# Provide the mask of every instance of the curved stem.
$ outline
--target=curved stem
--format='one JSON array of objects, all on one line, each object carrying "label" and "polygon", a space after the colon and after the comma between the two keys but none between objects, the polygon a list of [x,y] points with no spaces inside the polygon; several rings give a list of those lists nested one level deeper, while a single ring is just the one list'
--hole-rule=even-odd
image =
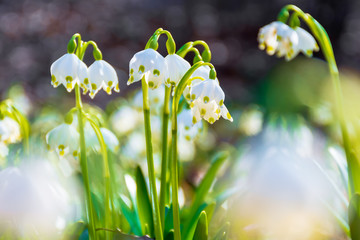
[{"label": "curved stem", "polygon": [[156,184],[154,164],[153,157],[152,140],[151,135],[150,112],[149,102],[148,95],[148,86],[143,76],[142,81],[143,102],[144,122],[145,129],[146,147],[147,156],[148,172],[150,184],[150,192],[152,208],[154,225],[155,231],[155,238],[158,240],[163,240],[163,234],[159,209],[157,193],[156,188]]},{"label": "curved stem", "polygon": [[301,17],[308,26],[317,40],[323,53],[325,58],[328,63],[335,95],[336,106],[335,106],[342,134],[342,139],[348,165],[349,185],[349,199],[356,192],[360,192],[360,167],[358,162],[356,158],[352,152],[350,142],[348,131],[346,126],[345,115],[343,107],[343,99],[340,80],[339,77],[339,73],[330,39],[326,31],[321,24],[314,19],[311,15],[305,14],[302,10],[297,7],[293,5],[286,5],[282,11],[286,11],[291,10],[295,12],[299,17]]},{"label": "curved stem", "polygon": [[162,227],[166,223],[164,222],[165,216],[165,203],[166,199],[167,183],[167,164],[168,134],[168,126],[170,111],[169,105],[170,103],[171,87],[169,87],[165,86],[164,108],[163,109],[162,130],[162,150],[161,171],[161,176],[160,197],[160,214]]},{"label": "curved stem", "polygon": [[105,187],[105,224],[105,228],[111,228],[112,226],[112,222],[110,217],[111,215],[111,206],[112,200],[111,191],[110,172],[108,160],[107,148],[102,134],[99,127],[98,126],[90,117],[87,117],[87,119],[90,123],[97,137],[100,144],[102,156],[103,156],[103,172]]}]

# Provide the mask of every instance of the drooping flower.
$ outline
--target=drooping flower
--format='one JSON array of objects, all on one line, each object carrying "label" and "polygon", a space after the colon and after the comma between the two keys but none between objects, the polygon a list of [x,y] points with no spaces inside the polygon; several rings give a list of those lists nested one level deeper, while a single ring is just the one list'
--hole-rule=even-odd
[{"label": "drooping flower", "polygon": [[6,144],[16,143],[17,142],[21,140],[21,136],[20,127],[18,123],[13,119],[9,117],[5,116],[4,118],[0,120],[0,141],[5,143]]},{"label": "drooping flower", "polygon": [[233,121],[232,117],[224,104],[225,95],[217,79],[210,79],[208,74],[206,79],[197,83],[191,87],[190,91],[191,99],[193,99],[190,105],[193,115],[193,122],[194,124],[203,118],[207,121],[212,124],[222,116],[226,120]]},{"label": "drooping flower", "polygon": [[309,57],[312,57],[313,53],[313,51],[318,51],[319,49],[319,47],[316,41],[312,35],[301,27],[296,27],[295,30],[297,34],[299,39],[298,44],[299,44],[298,49],[304,54]]},{"label": "drooping flower", "polygon": [[204,80],[209,78],[210,68],[209,66],[202,66],[198,68],[197,68],[192,75],[191,78],[195,78],[195,79],[191,81],[191,83],[186,86],[183,92],[183,95],[185,98],[189,103],[193,100],[195,99],[193,95],[192,97],[190,93],[191,91],[191,87],[199,83]]},{"label": "drooping flower", "polygon": [[68,92],[72,91],[76,84],[80,84],[80,85],[86,92],[89,81],[88,76],[88,70],[86,64],[79,59],[75,54],[71,53],[67,53],[61,57],[52,64],[50,69],[51,75],[51,83],[54,87],[58,87],[61,83],[65,87]]},{"label": "drooping flower", "polygon": [[188,61],[187,61],[178,55],[176,54],[170,54],[165,57],[165,62],[167,66],[168,74],[168,76],[165,82],[166,85],[169,86],[173,85],[176,86],[184,75],[190,68],[191,66]]},{"label": "drooping flower", "polygon": [[[101,150],[99,141],[97,136],[95,132],[89,122],[86,122],[85,126],[85,130],[86,146],[94,151],[100,152]],[[109,130],[105,128],[100,128],[100,131],[103,137],[106,147],[111,151],[115,153],[117,150],[119,146],[119,142],[116,136]]]},{"label": "drooping flower", "polygon": [[271,23],[261,28],[260,28],[258,36],[259,47],[261,50],[265,50],[270,55],[276,54],[279,58],[285,56],[285,59],[288,61],[294,58],[301,50],[306,56],[311,57],[313,51],[318,51],[318,46],[315,40],[312,35],[305,30],[299,27],[297,27],[294,29],[290,27],[286,24],[279,21],[275,21]]},{"label": "drooping flower", "polygon": [[118,78],[115,70],[110,64],[103,60],[97,60],[89,67],[88,71],[89,73],[89,84],[88,86],[90,90],[90,94],[89,94],[91,98],[94,98],[95,96],[101,88],[110,95],[112,91],[113,88],[115,92],[119,92],[120,91],[118,83]]},{"label": "drooping flower", "polygon": [[56,150],[56,151],[60,156],[64,156],[66,153],[70,153],[76,156],[78,155],[79,143],[79,133],[78,133],[76,128],[71,124],[64,123],[56,127],[46,134],[46,141],[50,149]]},{"label": "drooping flower", "polygon": [[161,85],[165,80],[167,74],[167,70],[164,57],[153,49],[149,48],[141,51],[135,54],[130,61],[129,66],[129,79],[127,83],[129,85],[135,82],[140,81],[143,77],[147,83],[150,89],[155,89]]},{"label": "drooping flower", "polygon": [[184,138],[185,140],[189,141],[193,140],[200,131],[202,127],[202,122],[199,122],[195,124],[193,124],[192,117],[192,113],[190,109],[184,109],[179,113],[178,118],[178,124],[179,134],[180,138]]}]

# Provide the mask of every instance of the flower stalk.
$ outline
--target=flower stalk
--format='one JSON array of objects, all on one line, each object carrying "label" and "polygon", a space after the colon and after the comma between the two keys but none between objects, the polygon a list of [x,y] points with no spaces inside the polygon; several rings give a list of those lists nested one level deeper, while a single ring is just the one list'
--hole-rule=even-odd
[{"label": "flower stalk", "polygon": [[150,192],[154,223],[155,233],[155,238],[162,240],[163,238],[163,234],[160,215],[156,186],[155,171],[154,166],[153,153],[151,133],[150,112],[149,100],[148,93],[149,89],[144,77],[141,80],[142,85],[143,99],[144,124],[145,129],[146,147],[147,158],[148,170],[150,185]]},{"label": "flower stalk", "polygon": [[298,18],[299,17],[306,23],[318,42],[325,58],[328,64],[332,80],[334,91],[336,104],[335,108],[340,126],[342,135],[342,139],[347,161],[348,165],[349,185],[349,197],[351,200],[351,196],[357,192],[360,192],[360,167],[358,162],[351,149],[348,131],[346,126],[345,115],[343,107],[343,99],[339,74],[338,68],[336,63],[332,46],[328,35],[326,31],[319,22],[318,22],[309,14],[305,13],[300,9],[293,5],[286,5],[280,12],[278,19],[279,21],[286,22],[289,17],[289,11],[293,11],[293,14],[290,19],[292,24],[296,24],[299,23]]}]

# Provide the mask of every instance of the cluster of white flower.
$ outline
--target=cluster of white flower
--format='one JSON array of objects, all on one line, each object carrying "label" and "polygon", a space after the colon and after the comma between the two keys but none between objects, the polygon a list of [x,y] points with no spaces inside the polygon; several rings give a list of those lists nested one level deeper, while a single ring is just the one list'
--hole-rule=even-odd
[{"label": "cluster of white flower", "polygon": [[115,70],[110,64],[103,60],[97,60],[88,68],[85,63],[78,58],[74,53],[67,53],[61,57],[52,64],[50,69],[51,75],[51,83],[55,88],[61,84],[66,88],[68,92],[71,92],[77,84],[82,88],[85,95],[88,91],[91,98],[94,98],[97,93],[102,89],[109,94],[111,94],[112,90],[119,92],[118,78]]},{"label": "cluster of white flower", "polygon": [[[164,58],[163,56],[153,49],[149,48],[135,54],[131,60],[129,66],[129,76],[128,85],[141,80],[144,79],[148,85],[150,89],[156,89],[163,84],[167,86],[172,86],[176,87],[182,78],[191,66],[186,60],[176,54],[170,54]],[[195,124],[202,118],[212,124],[222,116],[224,118],[232,121],[232,118],[224,104],[225,95],[219,84],[219,80],[210,78],[210,67],[206,66],[201,66],[191,76],[194,80],[188,85],[184,91],[184,96],[188,101],[192,110],[192,123]]]},{"label": "cluster of white flower", "polygon": [[[46,141],[49,149],[56,151],[59,156],[66,156],[70,154],[75,157],[77,157],[79,153],[80,144],[79,143],[79,134],[77,130],[77,121],[73,121],[71,124],[65,123],[61,124],[53,129],[47,133],[46,137]],[[86,122],[85,126],[85,130],[86,148],[96,151],[100,151],[100,145],[95,132],[94,131],[89,122]],[[115,152],[117,151],[119,146],[119,142],[116,136],[109,130],[105,128],[100,128],[105,143],[109,150]]]},{"label": "cluster of white flower", "polygon": [[290,60],[297,56],[299,52],[303,52],[306,56],[311,57],[314,51],[318,51],[319,49],[317,42],[311,34],[302,28],[300,27],[291,28],[286,24],[279,21],[275,21],[271,23],[261,28],[260,28],[258,36],[259,48],[266,51],[270,56],[276,53],[279,58],[285,56],[285,59],[289,61]]}]

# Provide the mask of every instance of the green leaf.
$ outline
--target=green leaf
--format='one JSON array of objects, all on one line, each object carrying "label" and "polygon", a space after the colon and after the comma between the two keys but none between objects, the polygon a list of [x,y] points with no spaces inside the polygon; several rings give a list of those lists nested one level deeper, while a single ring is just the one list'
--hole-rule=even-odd
[{"label": "green leaf", "polygon": [[170,208],[166,207],[166,212],[165,221],[164,232],[164,236],[165,236],[172,231],[173,231],[174,226],[173,225],[173,209],[171,204]]},{"label": "green leaf", "polygon": [[135,215],[135,211],[130,208],[120,196],[119,200],[121,211],[124,216],[130,225],[131,226],[131,230],[134,234],[139,235],[141,235],[141,227],[139,221],[136,214]]},{"label": "green leaf", "polygon": [[67,226],[65,230],[64,231],[63,238],[61,239],[66,240],[78,240],[82,233],[85,229],[86,227],[84,222],[83,221],[80,221],[73,223]]},{"label": "green leaf", "polygon": [[172,230],[168,232],[165,236],[164,240],[174,240],[174,231],[172,228]]},{"label": "green leaf", "polygon": [[112,239],[115,240],[153,240],[153,239],[147,236],[136,236],[123,233],[118,229],[116,230],[111,230],[101,229],[99,230],[105,231],[109,231],[114,232],[113,237]]},{"label": "green leaf", "polygon": [[152,211],[150,199],[145,179],[140,167],[138,166],[136,169],[136,197],[137,207],[143,235],[147,235],[154,236],[154,229]]},{"label": "green leaf", "polygon": [[357,193],[352,196],[349,206],[348,212],[349,216],[349,220],[350,230],[352,240],[360,240],[360,195]]},{"label": "green leaf", "polygon": [[193,211],[197,211],[195,210],[204,202],[205,198],[209,191],[216,177],[218,171],[228,157],[228,152],[220,152],[220,153],[216,155],[213,161],[211,166],[204,177],[196,190],[195,197],[192,205]]},{"label": "green leaf", "polygon": [[199,218],[196,228],[193,238],[193,240],[207,240],[208,238],[208,228],[206,212],[204,211],[202,211]]},{"label": "green leaf", "polygon": [[215,156],[211,166],[207,172],[196,190],[194,199],[190,209],[189,214],[187,217],[188,221],[184,225],[183,231],[184,239],[188,240],[191,239],[192,233],[194,230],[197,219],[202,210],[204,210],[207,205],[205,200],[214,181],[217,175],[217,173],[228,157],[229,156],[228,152],[221,152]]}]

